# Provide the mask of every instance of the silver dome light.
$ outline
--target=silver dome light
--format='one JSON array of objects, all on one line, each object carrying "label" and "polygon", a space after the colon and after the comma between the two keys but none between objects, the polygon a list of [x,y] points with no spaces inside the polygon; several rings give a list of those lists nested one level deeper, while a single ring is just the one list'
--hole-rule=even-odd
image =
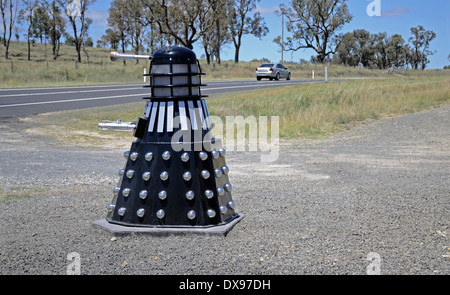
[{"label": "silver dome light", "polygon": [[207,210],[207,214],[209,217],[210,218],[214,218],[216,216],[216,212],[212,209],[208,209],[210,210]]},{"label": "silver dome light", "polygon": [[204,161],[208,158],[208,154],[207,153],[202,151],[202,152],[199,153],[199,156],[202,161]]},{"label": "silver dome light", "polygon": [[169,160],[171,156],[170,152],[169,151],[165,151],[162,155],[162,158],[165,160]]},{"label": "silver dome light", "polygon": [[164,190],[163,190],[159,192],[158,195],[159,199],[164,200],[167,198],[167,192]]},{"label": "silver dome light", "polygon": [[130,191],[130,188],[124,188],[122,192],[122,195],[126,197],[128,197],[130,193],[131,189]]},{"label": "silver dome light", "polygon": [[184,163],[185,162],[189,161],[189,154],[188,153],[184,153],[181,155],[181,159]]},{"label": "silver dome light", "polygon": [[206,190],[205,192],[205,196],[209,199],[213,198],[214,194],[211,190]]},{"label": "silver dome light", "polygon": [[205,170],[204,169],[201,173],[201,174],[204,179],[208,179],[210,176],[210,175],[209,171]]},{"label": "silver dome light", "polygon": [[226,183],[224,186],[224,187],[227,192],[231,192],[232,190],[232,185],[230,183]]},{"label": "silver dome light", "polygon": [[144,172],[142,176],[142,177],[144,181],[148,181],[151,177],[151,173],[147,171],[148,172]]},{"label": "silver dome light", "polygon": [[115,208],[115,205],[113,204],[108,204],[107,208],[108,212],[112,212]]},{"label": "silver dome light", "polygon": [[131,170],[131,169],[127,171],[126,174],[127,178],[131,179],[134,175],[135,174],[134,170]]},{"label": "silver dome light", "polygon": [[218,158],[220,155],[221,154],[217,151],[215,150],[214,149],[211,153],[214,159],[218,159]]},{"label": "silver dome light", "polygon": [[187,192],[186,193],[185,195],[188,200],[192,200],[195,196],[193,191],[191,190]]},{"label": "silver dome light", "polygon": [[138,157],[138,153],[136,152],[134,152],[130,154],[130,158],[132,161],[136,161],[136,160]]},{"label": "silver dome light", "polygon": [[164,181],[166,181],[169,177],[169,176],[168,172],[164,171],[160,174],[160,179]]},{"label": "silver dome light", "polygon": [[165,214],[165,211],[162,209],[161,209],[156,212],[156,216],[160,219],[164,218]]},{"label": "silver dome light", "polygon": [[216,178],[220,178],[218,177],[222,176],[222,170],[217,168],[215,169],[214,170],[214,171]]},{"label": "silver dome light", "polygon": [[144,190],[140,191],[139,195],[141,199],[146,199],[148,195],[148,194],[147,190]]},{"label": "silver dome light", "polygon": [[130,151],[125,151],[123,154],[124,158],[127,159],[128,159],[129,155],[130,155]]},{"label": "silver dome light", "polygon": [[126,208],[122,207],[118,209],[118,215],[123,216],[124,216],[126,212]]},{"label": "silver dome light", "polygon": [[183,174],[183,178],[186,182],[187,181],[191,180],[191,176],[192,177],[190,172],[188,171]]},{"label": "silver dome light", "polygon": [[137,210],[137,216],[142,218],[145,214],[145,209],[141,208]]},{"label": "silver dome light", "polygon": [[190,210],[187,214],[187,217],[191,220],[195,219],[196,217],[196,212],[194,210]]},{"label": "silver dome light", "polygon": [[223,196],[224,194],[224,189],[222,187],[218,187],[220,188],[217,188],[217,192],[219,196]]},{"label": "silver dome light", "polygon": [[147,161],[151,161],[153,158],[153,153],[151,152],[147,152],[145,155],[145,160]]}]

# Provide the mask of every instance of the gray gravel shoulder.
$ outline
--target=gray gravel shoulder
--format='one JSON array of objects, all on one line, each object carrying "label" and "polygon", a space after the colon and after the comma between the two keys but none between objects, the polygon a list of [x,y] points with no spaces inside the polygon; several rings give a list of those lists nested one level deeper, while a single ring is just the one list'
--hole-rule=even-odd
[{"label": "gray gravel shoulder", "polygon": [[66,274],[68,253],[77,252],[81,257],[81,274],[366,274],[371,251],[379,254],[381,274],[449,274],[450,246],[448,238],[450,182],[450,105],[417,113],[370,122],[324,140],[300,140],[282,142],[279,159],[272,163],[260,163],[260,153],[228,151],[227,158],[237,211],[245,214],[245,218],[225,237],[185,236],[152,237],[130,236],[114,238],[91,229],[92,221],[106,217],[106,205],[112,200],[112,188],[118,180],[117,172],[124,164],[123,149],[89,149],[56,145],[46,138],[25,133],[28,122],[4,118],[0,126],[0,192],[5,198],[0,203],[0,274]]}]

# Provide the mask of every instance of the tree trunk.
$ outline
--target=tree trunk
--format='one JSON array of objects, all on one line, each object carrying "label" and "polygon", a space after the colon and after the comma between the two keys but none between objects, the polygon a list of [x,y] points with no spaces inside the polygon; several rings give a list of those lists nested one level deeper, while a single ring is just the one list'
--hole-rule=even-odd
[{"label": "tree trunk", "polygon": [[317,56],[317,61],[322,64],[323,63],[324,63],[325,58],[325,54],[323,52],[319,52]]},{"label": "tree trunk", "polygon": [[28,61],[32,60],[31,59],[31,55],[30,51],[31,53],[30,38],[30,34],[29,31],[27,35],[28,55]]},{"label": "tree trunk", "polygon": [[220,45],[221,40],[220,29],[220,22],[218,18],[216,21],[216,37],[217,39],[216,46],[215,50],[216,60],[218,64],[221,64],[220,51]]},{"label": "tree trunk", "polygon": [[239,63],[239,54],[240,44],[239,46],[235,46],[235,52],[234,63],[237,64]]},{"label": "tree trunk", "polygon": [[211,57],[209,52],[208,51],[207,45],[204,45],[204,49],[207,62],[208,66],[209,65],[211,61]]},{"label": "tree trunk", "polygon": [[81,44],[78,43],[81,41],[77,41],[76,47],[77,53],[77,59],[80,64],[81,62]]}]

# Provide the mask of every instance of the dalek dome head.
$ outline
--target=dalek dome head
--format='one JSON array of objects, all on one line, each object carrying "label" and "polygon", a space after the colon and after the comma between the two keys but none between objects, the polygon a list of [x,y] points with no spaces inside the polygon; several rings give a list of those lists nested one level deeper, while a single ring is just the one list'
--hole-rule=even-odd
[{"label": "dalek dome head", "polygon": [[185,47],[174,45],[176,46],[172,46],[168,45],[168,46],[162,48],[156,51],[152,54],[152,65],[163,64],[196,64],[197,60],[196,55],[193,51]]},{"label": "dalek dome head", "polygon": [[180,46],[168,46],[160,49],[153,53],[149,71],[152,100],[181,99],[186,99],[203,97],[201,94],[200,86],[207,86],[201,84],[201,75],[205,74],[201,72],[201,68],[194,52],[187,48]]}]

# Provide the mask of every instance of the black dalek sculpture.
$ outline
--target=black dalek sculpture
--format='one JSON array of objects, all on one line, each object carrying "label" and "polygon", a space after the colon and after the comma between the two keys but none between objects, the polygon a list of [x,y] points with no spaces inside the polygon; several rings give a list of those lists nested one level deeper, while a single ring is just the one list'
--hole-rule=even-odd
[{"label": "black dalek sculpture", "polygon": [[201,84],[201,68],[194,52],[184,47],[169,45],[157,51],[151,56],[139,56],[114,53],[112,59],[132,59],[139,58],[151,60],[149,73],[150,85],[151,97],[144,97],[147,101],[143,116],[135,123],[124,123],[119,121],[113,124],[99,124],[101,129],[119,130],[134,129],[134,136],[138,139],[132,143],[130,150],[124,153],[126,160],[125,168],[119,170],[119,183],[113,189],[113,200],[107,207],[108,212],[105,219],[94,222],[93,226],[107,231],[115,235],[130,233],[166,234],[179,233],[201,233],[226,235],[244,216],[235,212],[235,204],[231,195],[232,186],[229,181],[228,175],[229,169],[225,161],[225,152],[220,140],[211,136],[212,123],[206,102],[199,87],[207,85]]}]

